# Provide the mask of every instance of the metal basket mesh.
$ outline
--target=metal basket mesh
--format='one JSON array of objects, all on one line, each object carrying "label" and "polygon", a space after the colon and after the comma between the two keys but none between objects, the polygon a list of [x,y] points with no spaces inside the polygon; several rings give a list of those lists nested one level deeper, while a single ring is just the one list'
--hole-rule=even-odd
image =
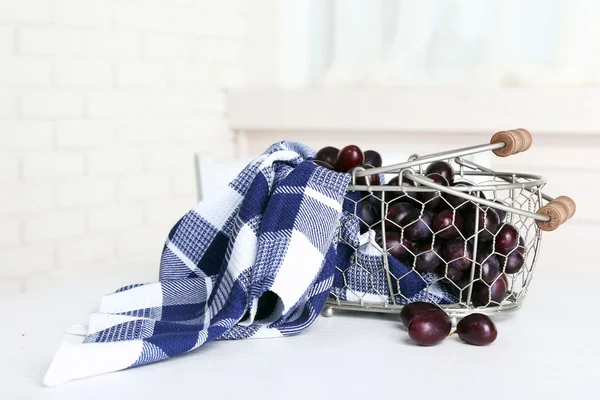
[{"label": "metal basket mesh", "polygon": [[[370,188],[350,186],[345,201],[345,222],[340,233],[340,249],[342,262],[336,267],[335,278],[328,305],[343,308],[387,312],[399,311],[403,305],[416,301],[426,301],[438,304],[452,314],[459,315],[476,311],[488,313],[517,308],[522,304],[532,277],[541,239],[541,232],[533,219],[513,212],[506,212],[466,200],[451,201],[450,195],[419,185],[410,189],[383,185],[402,172],[380,174],[381,184]],[[462,182],[467,193],[521,210],[535,212],[543,205],[541,190],[544,184],[524,174],[504,174],[466,169],[451,159],[446,161],[456,169],[455,182]],[[399,203],[410,203],[419,213],[418,218],[401,226],[389,218],[390,207]],[[510,225],[518,231],[520,245],[508,251],[497,251],[504,229],[510,230]],[[453,218],[453,225],[437,232],[428,219],[431,214],[435,216],[443,210]],[[428,230],[419,241],[409,231],[414,223]],[[449,240],[449,231],[457,226],[459,217],[463,219],[463,228],[455,231],[457,237]],[[450,240],[455,249],[462,247],[461,257],[454,257],[448,250]],[[427,165],[423,164],[411,172],[419,176]],[[493,212],[501,219],[496,226],[494,216],[486,217]],[[467,229],[467,219],[476,222]],[[522,257],[522,265],[516,272],[514,267],[520,263]],[[513,185],[507,185],[507,176]],[[429,263],[420,263],[428,258]]]}]

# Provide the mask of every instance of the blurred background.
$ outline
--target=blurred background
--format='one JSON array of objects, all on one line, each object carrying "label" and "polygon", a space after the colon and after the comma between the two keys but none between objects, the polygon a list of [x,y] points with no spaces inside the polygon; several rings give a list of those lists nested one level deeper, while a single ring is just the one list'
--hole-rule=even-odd
[{"label": "blurred background", "polygon": [[544,235],[538,272],[592,269],[587,254],[574,248],[591,249],[600,236],[592,203],[600,173],[600,89],[600,27],[598,19],[600,3],[593,0],[255,0],[3,0],[0,7],[0,298],[8,297],[78,275],[92,276],[100,270],[138,261],[157,271],[162,247],[171,225],[219,182],[227,182],[225,163],[238,167],[277,140],[292,139],[314,146],[355,144],[399,155],[427,153],[488,142],[495,131],[523,127],[535,136],[531,151],[504,160],[484,155],[478,161],[498,169],[542,174],[548,178],[547,193],[571,195],[578,204],[577,216],[557,231]]}]

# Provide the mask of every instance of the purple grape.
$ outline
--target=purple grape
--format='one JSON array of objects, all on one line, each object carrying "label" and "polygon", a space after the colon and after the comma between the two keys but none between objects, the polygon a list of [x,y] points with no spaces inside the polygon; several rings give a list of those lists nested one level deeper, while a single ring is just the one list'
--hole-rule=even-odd
[{"label": "purple grape", "polygon": [[432,233],[431,229],[434,213],[428,210],[423,210],[422,216],[420,210],[415,210],[408,214],[402,222],[405,224],[405,235],[410,239],[418,242],[428,240],[432,237]]},{"label": "purple grape", "polygon": [[[375,175],[371,175],[362,177],[357,177],[356,180],[356,184],[359,185],[379,185],[380,183],[380,178],[378,174],[373,174]],[[372,165],[366,164],[364,164],[360,166],[366,170],[374,168]]]},{"label": "purple grape", "polygon": [[492,305],[496,305],[493,303],[501,303],[506,297],[508,286],[508,282],[506,275],[502,274],[498,279],[489,286],[485,283],[481,281],[476,281],[473,285],[472,297],[471,299],[474,306],[478,307],[485,306],[489,303]]},{"label": "purple grape", "polygon": [[322,167],[326,168],[330,170],[334,170],[333,166],[326,162],[321,160],[313,160],[314,163]]},{"label": "purple grape", "polygon": [[480,248],[476,258],[478,263],[475,276],[477,277],[481,276],[481,278],[485,283],[491,284],[500,274],[500,263],[495,255],[487,248]]},{"label": "purple grape", "polygon": [[444,265],[443,264],[441,269],[439,275],[445,276],[445,277],[453,282],[459,282],[464,279],[465,271],[454,266],[448,265],[447,270],[446,270]]},{"label": "purple grape", "polygon": [[428,175],[433,173],[438,174],[445,178],[449,185],[453,185],[454,179],[454,170],[452,166],[446,162],[442,161],[438,161],[430,164],[426,169],[425,174]]},{"label": "purple grape", "polygon": [[[442,196],[436,192],[418,192],[417,197],[420,201],[424,203],[424,207],[429,210],[435,210],[439,208],[444,204],[446,204],[442,198]],[[444,186],[448,186],[448,182],[441,174],[433,173],[426,176],[430,179],[435,183]]]},{"label": "purple grape", "polygon": [[436,235],[443,239],[447,240],[456,238],[463,229],[463,220],[462,216],[458,213],[453,212],[453,210],[443,210],[435,216],[433,222],[432,227],[434,232],[436,232]]},{"label": "purple grape", "polygon": [[[421,207],[421,204],[415,200],[417,194],[413,192],[407,192],[405,193],[400,190],[396,191],[386,191],[385,195],[385,199],[391,203],[400,202],[409,202],[418,206]],[[389,181],[385,186],[398,187],[399,185],[399,178],[396,176]],[[412,181],[404,177],[403,182],[404,183],[409,185],[413,185]],[[408,195],[413,197],[406,196]]]},{"label": "purple grape", "polygon": [[519,236],[519,240],[518,242],[519,244],[517,248],[517,251],[524,255],[526,252],[526,250],[524,242],[523,237]]},{"label": "purple grape", "polygon": [[442,252],[443,258],[448,264],[449,269],[457,269],[463,271],[467,269],[471,266],[473,256],[471,244],[460,238],[445,241]]},{"label": "purple grape", "polygon": [[366,150],[364,153],[365,159],[365,163],[368,164],[372,165],[375,167],[381,167],[382,165],[382,159],[381,155],[377,151],[371,150]]},{"label": "purple grape", "polygon": [[369,230],[369,228],[375,224],[380,221],[380,218],[378,210],[374,205],[366,201],[361,201],[361,211],[360,232],[364,233]]},{"label": "purple grape", "polygon": [[482,346],[491,344],[497,339],[497,330],[495,325],[489,317],[483,314],[478,313],[474,313],[465,317],[459,321],[456,328],[456,332],[461,340],[469,344]]},{"label": "purple grape", "polygon": [[[478,218],[479,222],[478,229],[478,240],[483,243],[491,241],[498,229],[499,223],[499,218],[497,213],[491,207],[484,207],[483,209],[479,207],[479,213]],[[475,233],[476,208],[475,209],[466,215],[464,223],[465,231],[469,237]]]},{"label": "purple grape", "polygon": [[441,310],[441,308],[434,303],[424,302],[414,302],[406,305],[402,307],[400,314],[400,319],[403,325],[408,328],[411,320],[416,316],[424,312],[435,310]]},{"label": "purple grape", "polygon": [[[390,255],[402,262],[407,260],[412,257],[412,252],[414,253],[415,248],[415,244],[411,242],[411,241],[404,237],[402,238],[400,233],[392,231],[386,231],[386,248]],[[376,235],[376,241],[379,246],[383,249],[383,244],[382,239],[380,234],[378,239]]]},{"label": "purple grape", "polygon": [[[470,278],[470,274],[468,271],[464,271],[462,277],[454,282],[456,285],[451,286],[454,293],[461,298],[461,301],[466,303],[468,295],[469,286],[471,282]],[[476,278],[473,279],[476,280]]]},{"label": "purple grape", "polygon": [[428,346],[436,345],[444,340],[450,333],[452,326],[451,320],[443,310],[433,310],[421,313],[412,318],[408,326],[408,332],[410,337],[417,343],[421,345]]},{"label": "purple grape", "polygon": [[[379,224],[373,228],[373,230],[375,233],[375,240],[379,245],[381,248],[382,232],[381,227]],[[388,233],[387,231],[386,233]]]},{"label": "purple grape", "polygon": [[[475,203],[469,200],[464,199],[460,197],[449,194],[445,194],[446,201],[455,209],[461,213],[461,214],[466,215],[475,209],[476,205]],[[463,193],[470,194],[479,198],[486,199],[486,197],[483,192],[467,193],[469,192],[461,192]],[[464,182],[458,182],[453,185],[456,186],[470,186],[471,184]]]},{"label": "purple grape", "polygon": [[[453,208],[458,210],[460,207],[463,212],[465,205],[466,207],[466,203],[470,203],[470,201],[451,194],[444,194],[445,197],[448,202]],[[468,186],[468,183],[459,182],[452,185],[455,186]]]},{"label": "purple grape", "polygon": [[514,274],[520,271],[523,265],[525,260],[523,254],[518,251],[514,251],[506,257],[505,273],[510,274]]},{"label": "purple grape", "polygon": [[423,273],[431,271],[435,269],[442,262],[441,255],[441,245],[438,240],[432,247],[432,242],[422,243],[417,245],[415,251],[416,256],[415,259],[415,268],[418,272]]},{"label": "purple grape", "polygon": [[332,166],[336,163],[339,151],[340,150],[336,148],[331,146],[327,146],[320,149],[317,153],[315,157],[316,160],[319,160],[327,163]]},{"label": "purple grape", "polygon": [[402,203],[397,203],[390,206],[386,215],[385,222],[386,229],[399,231],[401,227],[405,226],[408,222],[409,223],[415,220],[413,219],[408,220],[407,218],[414,213],[419,211],[411,204],[406,202],[400,202]]},{"label": "purple grape", "polygon": [[519,241],[519,234],[516,228],[509,224],[504,224],[499,230],[496,236],[495,241],[495,251],[501,254],[506,255],[518,245]]},{"label": "purple grape", "polygon": [[381,210],[381,202],[382,192],[380,191],[361,191],[361,195],[362,201],[366,201],[370,203],[375,206],[377,210]]},{"label": "purple grape", "polygon": [[[494,209],[498,215],[499,219],[500,224],[501,223],[504,221],[507,214],[507,212],[506,211],[495,208]],[[504,203],[499,200],[492,200],[496,203],[504,205]]]},{"label": "purple grape", "polygon": [[341,172],[350,172],[353,168],[364,164],[364,154],[358,146],[354,145],[348,145],[340,150],[338,154],[337,159],[334,165],[336,171]]}]

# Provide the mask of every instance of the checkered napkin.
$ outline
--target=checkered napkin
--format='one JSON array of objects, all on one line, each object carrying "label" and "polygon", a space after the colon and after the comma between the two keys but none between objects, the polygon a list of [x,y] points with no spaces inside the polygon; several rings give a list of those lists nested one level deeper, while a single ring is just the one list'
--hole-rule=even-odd
[{"label": "checkered napkin", "polygon": [[336,257],[336,249],[343,199],[351,176],[325,169],[307,160],[314,158],[314,150],[295,142],[280,142],[272,146],[243,170],[219,196],[200,203],[179,220],[169,233],[163,250],[158,283],[130,285],[102,298],[98,312],[91,315],[84,342],[80,344],[63,343],[57,352],[44,379],[46,385],[53,386],[67,381],[125,369],[163,360],[191,351],[212,340],[286,336],[297,333],[310,326],[321,310],[332,286]]},{"label": "checkered napkin", "polygon": [[[348,282],[354,287],[353,296],[365,290],[366,282],[372,279],[371,272],[378,271],[380,291],[385,291],[381,257],[374,256],[360,244],[358,259],[350,254],[361,240],[356,216],[350,206],[353,201],[345,197],[350,175],[327,170],[309,161],[315,156],[315,151],[297,142],[278,142],[247,166],[219,196],[201,202],[178,221],[169,232],[163,251],[160,265],[159,282],[126,286],[101,299],[99,311],[91,315],[87,326],[80,333],[86,337],[81,344],[63,343],[57,352],[44,379],[45,385],[52,386],[72,380],[149,364],[191,351],[208,342],[215,340],[278,337],[296,334],[307,328],[317,318],[335,282]],[[426,284],[416,273],[400,281],[402,292],[417,296],[424,294]],[[394,260],[390,267],[409,272],[409,268]],[[366,268],[349,268],[358,262],[371,269],[367,276]]]},{"label": "checkered napkin", "polygon": [[[458,299],[453,292],[451,286],[433,273],[419,274],[409,266],[399,261],[391,255],[387,255],[388,268],[390,279],[383,263],[383,250],[375,241],[375,231],[371,230],[360,234],[360,222],[356,216],[362,214],[360,199],[362,195],[358,192],[348,192],[345,199],[340,224],[341,230],[337,253],[338,260],[330,295],[332,299],[340,300],[357,301],[373,305],[392,304],[391,293],[396,293],[395,300],[397,304],[405,304],[416,301],[427,301],[442,304],[449,304],[456,303]],[[379,179],[384,183],[384,176]]]}]

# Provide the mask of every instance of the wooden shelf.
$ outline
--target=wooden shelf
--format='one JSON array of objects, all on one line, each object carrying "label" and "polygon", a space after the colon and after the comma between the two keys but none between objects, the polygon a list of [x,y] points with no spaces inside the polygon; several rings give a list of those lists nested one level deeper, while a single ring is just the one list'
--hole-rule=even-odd
[{"label": "wooden shelf", "polygon": [[534,134],[561,134],[600,135],[600,113],[597,106],[600,102],[600,88],[512,89],[471,89],[395,88],[335,88],[288,90],[270,87],[257,87],[230,91],[227,96],[229,123],[234,130],[257,131],[271,131],[300,130],[355,131],[437,132],[483,133],[487,135],[501,129],[526,128]]}]

